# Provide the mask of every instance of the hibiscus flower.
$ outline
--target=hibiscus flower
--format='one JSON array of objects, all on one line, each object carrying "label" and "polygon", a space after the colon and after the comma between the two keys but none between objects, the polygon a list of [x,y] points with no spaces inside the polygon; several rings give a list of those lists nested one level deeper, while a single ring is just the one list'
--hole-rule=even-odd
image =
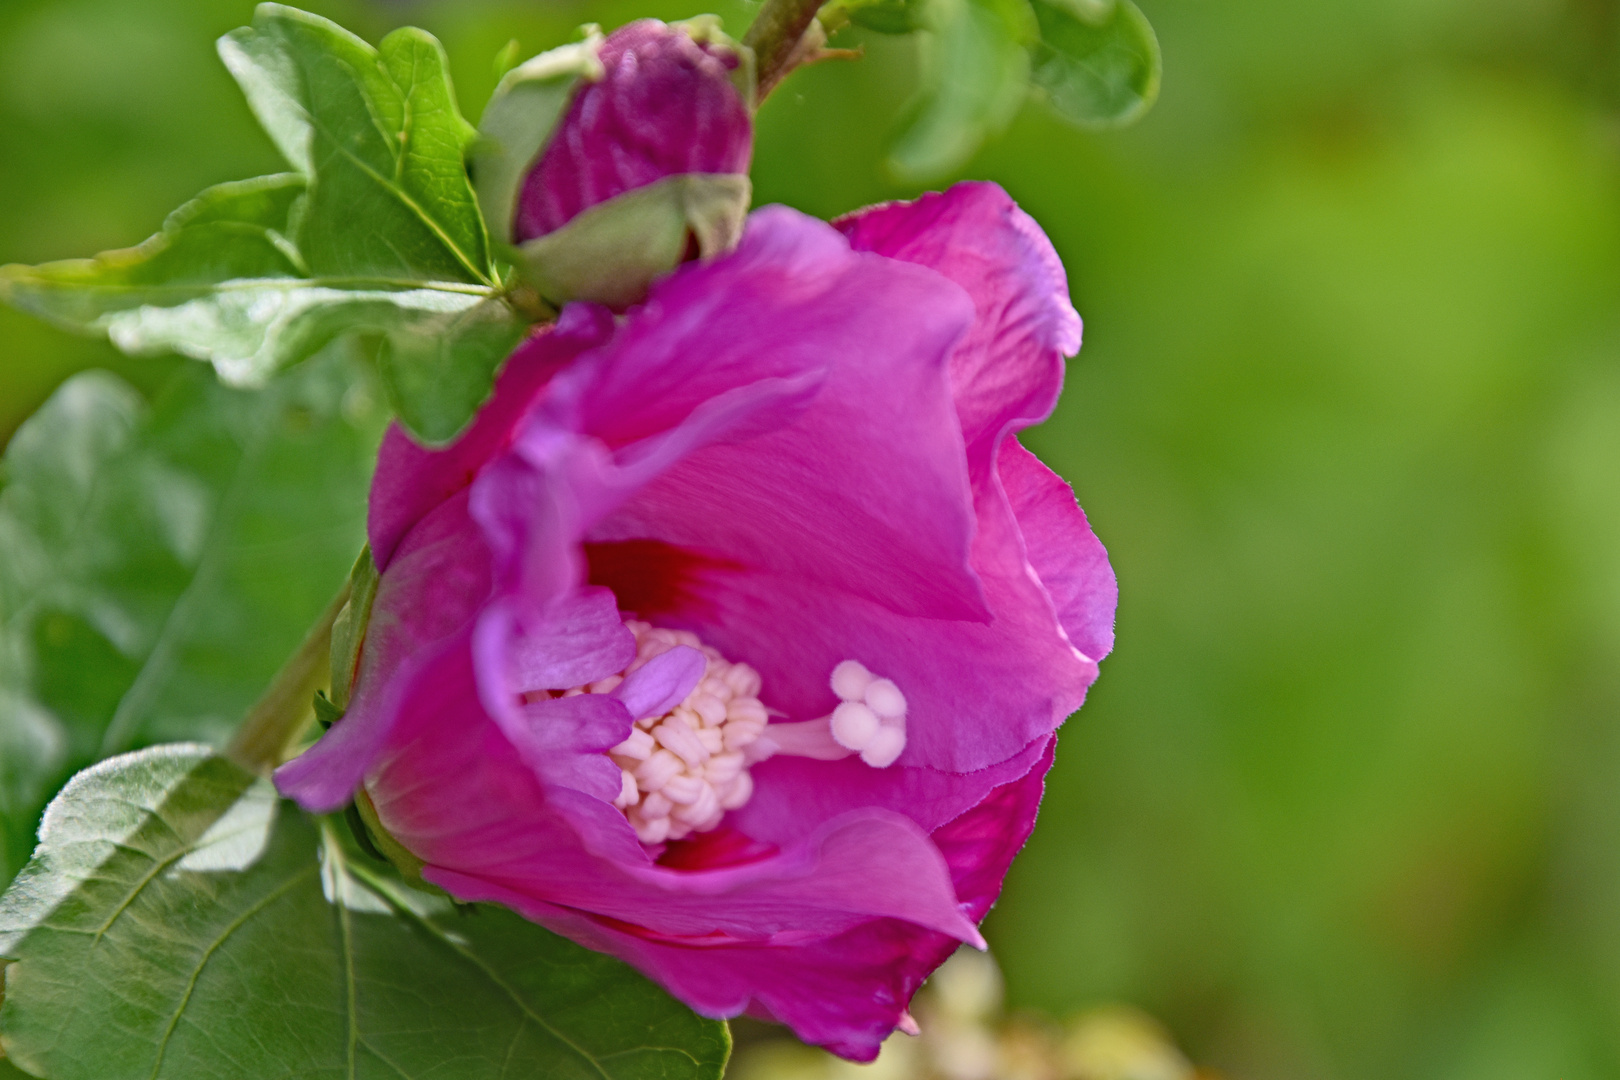
[{"label": "hibiscus flower", "polygon": [[314,811],[332,811],[363,790],[384,830],[423,862],[421,877],[462,900],[500,902],[564,936],[627,960],[704,1015],[770,1018],[848,1058],[870,1061],[926,975],[977,930],[1034,823],[1059,724],[1079,706],[1112,642],[1115,578],[1070,489],[1017,441],[1016,432],[1050,414],[1081,331],[1056,254],[1035,223],[994,184],[965,184],[912,203],[875,207],[831,225],[776,206],[756,211],[732,254],[683,266],[623,316],[578,302],[508,359],[493,397],[464,436],[442,452],[419,448],[397,427],[386,436],[372,493],[368,532],[380,581],[347,714],[311,749],[276,773],[281,789]]}]

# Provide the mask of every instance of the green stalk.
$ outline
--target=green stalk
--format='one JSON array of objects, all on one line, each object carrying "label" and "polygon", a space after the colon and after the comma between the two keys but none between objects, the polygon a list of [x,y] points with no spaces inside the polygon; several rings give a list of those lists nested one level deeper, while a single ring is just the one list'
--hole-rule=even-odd
[{"label": "green stalk", "polygon": [[800,48],[801,42],[814,21],[823,0],[767,0],[743,38],[743,43],[755,52],[758,97],[761,101],[805,56]]},{"label": "green stalk", "polygon": [[224,752],[229,759],[250,772],[264,776],[281,763],[287,750],[302,732],[313,715],[313,694],[330,682],[332,627],[350,597],[351,581],[345,581],[344,585],[244,719]]}]

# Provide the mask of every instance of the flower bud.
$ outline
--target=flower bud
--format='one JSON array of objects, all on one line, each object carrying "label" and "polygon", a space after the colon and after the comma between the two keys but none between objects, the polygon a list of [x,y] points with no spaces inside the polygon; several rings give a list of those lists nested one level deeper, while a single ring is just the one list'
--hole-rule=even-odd
[{"label": "flower bud", "polygon": [[603,77],[580,84],[566,114],[525,179],[516,210],[514,238],[520,242],[551,233],[591,206],[664,178],[681,174],[746,174],[751,154],[752,132],[749,108],[731,75],[740,65],[739,52],[697,28],[698,38],[688,28],[643,18],[609,34],[597,52]]},{"label": "flower bud", "polygon": [[746,174],[752,149],[752,54],[720,33],[717,20],[707,16],[677,25],[646,19],[532,59],[506,76],[485,114],[473,165],[479,196],[496,239],[518,245],[516,262],[527,283],[552,304],[583,298],[622,308],[641,300],[650,281],[695,254],[707,256],[727,251],[736,243],[752,192]]}]

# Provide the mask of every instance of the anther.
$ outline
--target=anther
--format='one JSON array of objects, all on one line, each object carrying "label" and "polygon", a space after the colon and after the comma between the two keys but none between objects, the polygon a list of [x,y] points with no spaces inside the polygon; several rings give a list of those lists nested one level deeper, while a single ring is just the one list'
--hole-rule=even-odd
[{"label": "anther", "polygon": [[[563,692],[564,696],[586,693],[613,693],[633,709],[635,726],[627,738],[607,753],[621,769],[621,791],[614,800],[644,844],[657,844],[716,827],[726,811],[744,806],[754,791],[746,754],[768,725],[769,714],[757,697],[761,677],[747,664],[732,664],[690,632],[657,628],[634,621],[625,624],[637,638],[637,657],[624,671]],[[679,701],[649,695],[648,686],[671,687],[672,672],[680,673],[669,693],[680,693],[680,685],[689,687]],[[655,661],[668,667],[652,683],[633,674]],[[698,655],[670,656],[678,649],[694,650]],[[638,715],[642,708],[659,709],[653,715]]]}]

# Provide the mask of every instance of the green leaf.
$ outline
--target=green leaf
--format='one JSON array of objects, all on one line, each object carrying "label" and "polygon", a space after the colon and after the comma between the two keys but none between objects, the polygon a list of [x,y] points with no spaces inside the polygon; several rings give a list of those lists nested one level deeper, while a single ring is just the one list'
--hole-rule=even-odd
[{"label": "green leaf", "polygon": [[1035,51],[1034,82],[1044,91],[1053,110],[1077,126],[1095,129],[1113,128],[1133,123],[1151,107],[1158,94],[1163,62],[1156,37],[1144,14],[1129,0],[1032,0],[1040,32],[1040,42]]},{"label": "green leaf", "polygon": [[297,224],[296,243],[313,275],[459,281],[490,285],[492,276],[483,222],[463,162],[463,151],[476,134],[457,109],[442,47],[430,34],[411,27],[391,33],[377,50],[331,21],[283,5],[266,3],[257,7],[253,23],[220,39],[219,54],[243,89],[254,112],[288,161],[310,181],[309,197]]},{"label": "green leaf", "polygon": [[453,438],[488,395],[494,370],[527,331],[527,323],[500,299],[482,218],[463,164],[463,152],[475,133],[457,111],[440,44],[419,29],[396,30],[376,49],[324,19],[269,3],[259,7],[254,25],[222,38],[219,49],[273,140],[298,171],[210,188],[169,217],[161,232],[136,248],[41,266],[0,268],[0,298],[67,328],[105,334],[123,351],[137,355],[173,352],[210,362],[231,386],[261,387],[280,369],[310,357],[338,337],[357,334],[386,341],[395,359],[383,366],[388,392],[404,423],[426,442]]},{"label": "green leaf", "polygon": [[841,6],[853,23],[868,29],[887,34],[900,35],[926,29],[929,25],[929,0],[856,0],[852,3],[845,1]]},{"label": "green leaf", "polygon": [[902,178],[916,180],[937,177],[963,166],[986,138],[1005,128],[1027,96],[1030,63],[1027,45],[1033,41],[1035,24],[1027,0],[930,0],[927,11],[931,31],[922,38],[925,82],[909,127],[896,144],[890,158],[891,168]]},{"label": "green leaf", "polygon": [[338,288],[286,279],[227,283],[211,296],[170,307],[144,307],[107,316],[104,322],[114,343],[134,354],[174,351],[211,361],[224,380],[234,385],[257,386],[289,356],[309,356],[344,335],[357,333],[383,341],[386,350],[380,368],[390,400],[405,425],[424,442],[443,443],[454,438],[489,394],[495,370],[529,330],[501,300],[438,288],[387,290]]},{"label": "green leaf", "polygon": [[64,773],[69,757],[70,743],[67,731],[55,717],[26,696],[8,687],[0,687],[0,882],[8,882],[22,863],[32,845],[32,831],[40,810]]},{"label": "green leaf", "polygon": [[378,364],[389,400],[402,423],[424,442],[441,446],[455,438],[490,394],[496,369],[530,330],[502,301],[486,300],[470,305],[440,305],[414,309],[395,304],[374,308],[375,325],[383,332]]},{"label": "green leaf", "polygon": [[9,957],[0,1038],[17,1064],[56,1080],[186,1080],[221,1077],[489,1078],[527,1076],[605,1080],[718,1080],[730,1046],[724,1025],[700,1019],[616,960],[588,952],[496,906],[458,908],[440,895],[416,891],[339,839],[338,826],[308,819],[262,782],[199,747],[169,745],[117,758],[76,777],[48,810],[38,853],[0,903],[0,956]]},{"label": "green leaf", "polygon": [[[215,296],[224,282],[288,278],[302,275],[301,260],[284,235],[292,209],[307,189],[304,178],[294,173],[219,185],[209,189],[169,216],[161,232],[134,248],[107,252],[90,259],[68,260],[32,267],[14,265],[0,268],[0,295],[16,306],[69,329],[111,332],[119,314],[166,307]],[[237,381],[268,376],[269,368],[250,365],[251,370],[236,371]],[[123,348],[144,351],[139,341],[115,339]]]},{"label": "green leaf", "polygon": [[259,394],[229,390],[202,369],[184,369],[152,407],[114,376],[93,372],[73,377],[15,434],[6,452],[0,502],[0,743],[0,816],[6,832],[6,881],[30,848],[38,810],[71,768],[141,743],[178,738],[224,740],[338,589],[364,537],[363,506],[382,415],[361,364],[335,352],[285,374]]}]

